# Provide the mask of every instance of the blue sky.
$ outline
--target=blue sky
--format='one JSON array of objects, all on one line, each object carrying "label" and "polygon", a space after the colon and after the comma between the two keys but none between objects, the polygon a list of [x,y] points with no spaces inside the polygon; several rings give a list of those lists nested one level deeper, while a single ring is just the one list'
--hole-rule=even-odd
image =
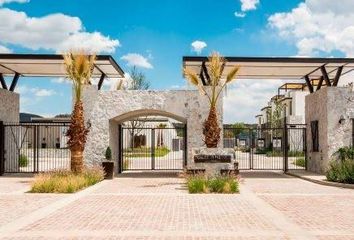
[{"label": "blue sky", "polygon": [[[0,18],[10,22],[0,22],[0,52],[29,53],[56,53],[64,50],[69,46],[84,46],[106,54],[112,54],[125,71],[129,71],[131,65],[137,65],[147,76],[153,89],[175,89],[184,88],[186,84],[181,73],[183,55],[207,55],[214,49],[227,56],[350,56],[354,51],[352,36],[354,32],[351,23],[344,24],[340,16],[354,17],[346,8],[354,7],[350,0],[344,0],[341,7],[335,6],[334,1],[328,0],[225,0],[221,1],[209,0],[149,0],[120,1],[106,0],[82,0],[78,1],[66,0],[55,1],[43,0],[0,0]],[[70,111],[71,102],[70,85],[61,79],[20,79],[18,90],[21,94],[21,110],[49,116]],[[225,122],[244,121],[252,121],[260,108],[266,105],[267,99],[276,93],[276,88],[282,83],[271,81],[266,83],[254,81],[252,83],[237,82],[232,85],[225,101]],[[320,29],[323,14],[329,14],[334,23],[338,22],[342,30]],[[326,35],[339,34],[341,39],[327,39]],[[193,48],[191,44],[199,40],[199,48]],[[257,92],[250,95],[244,94],[252,88]],[[17,19],[12,22],[10,18]]]}]

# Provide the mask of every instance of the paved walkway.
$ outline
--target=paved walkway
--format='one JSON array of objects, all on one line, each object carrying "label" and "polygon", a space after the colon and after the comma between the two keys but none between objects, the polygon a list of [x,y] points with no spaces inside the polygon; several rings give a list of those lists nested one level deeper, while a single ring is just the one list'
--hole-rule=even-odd
[{"label": "paved walkway", "polygon": [[69,195],[39,194],[25,194],[30,178],[0,178],[0,239],[7,239],[354,239],[354,190],[319,185],[286,175],[269,172],[247,172],[242,174],[241,194],[232,195],[192,195],[187,193],[182,179],[169,175],[141,175],[127,174],[110,181],[105,181],[78,193]]}]

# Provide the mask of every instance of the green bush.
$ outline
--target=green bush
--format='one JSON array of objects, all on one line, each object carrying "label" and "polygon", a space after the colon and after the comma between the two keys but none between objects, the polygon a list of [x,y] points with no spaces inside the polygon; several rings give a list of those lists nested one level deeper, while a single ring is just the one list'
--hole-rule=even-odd
[{"label": "green bush", "polygon": [[20,154],[19,157],[19,166],[22,167],[27,167],[28,165],[28,159],[26,155],[22,154]]},{"label": "green bush", "polygon": [[71,193],[76,192],[82,189],[95,184],[103,180],[104,174],[102,168],[97,167],[93,168],[85,169],[82,173],[76,174],[70,171],[66,170],[57,170],[52,172],[44,173],[39,174],[35,176],[35,179],[32,184],[30,192],[35,193]]},{"label": "green bush", "polygon": [[335,160],[331,161],[329,168],[326,173],[326,177],[328,181],[353,184],[354,182],[354,160],[350,159],[344,159],[346,160],[341,160],[339,161]]},{"label": "green bush", "polygon": [[334,154],[334,156],[338,158],[339,160],[344,161],[346,159],[354,159],[354,148],[352,147],[341,147],[343,148],[339,148]]},{"label": "green bush", "polygon": [[188,187],[189,193],[202,193],[207,191],[206,180],[203,176],[191,176],[193,177],[189,177],[187,181],[187,185]]},{"label": "green bush", "polygon": [[106,151],[105,152],[105,159],[109,161],[113,160],[112,159],[112,152],[110,147],[107,147]]},{"label": "green bush", "polygon": [[294,162],[294,163],[296,166],[305,167],[306,163],[305,158],[301,157],[299,158],[297,158]]},{"label": "green bush", "polygon": [[189,192],[190,193],[235,193],[239,192],[238,183],[237,179],[231,176],[216,176],[208,178],[205,177],[201,175],[196,175],[198,176],[192,176],[187,178],[187,184]]}]

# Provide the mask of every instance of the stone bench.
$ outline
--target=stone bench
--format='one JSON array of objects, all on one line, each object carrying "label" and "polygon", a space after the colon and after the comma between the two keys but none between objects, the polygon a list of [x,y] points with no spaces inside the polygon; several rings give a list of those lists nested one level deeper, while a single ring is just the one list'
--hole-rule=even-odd
[{"label": "stone bench", "polygon": [[239,166],[238,162],[235,162],[234,165],[234,169],[222,169],[220,170],[220,174],[223,176],[229,176],[227,175],[237,176],[239,173],[238,164]]}]

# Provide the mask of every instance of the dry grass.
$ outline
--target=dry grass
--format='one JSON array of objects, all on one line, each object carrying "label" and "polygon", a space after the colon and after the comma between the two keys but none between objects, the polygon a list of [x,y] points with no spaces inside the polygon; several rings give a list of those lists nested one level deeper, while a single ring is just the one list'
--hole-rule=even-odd
[{"label": "dry grass", "polygon": [[83,173],[76,174],[70,171],[66,170],[57,170],[52,172],[44,173],[39,174],[35,176],[35,179],[32,184],[30,192],[35,193],[73,193],[102,181],[104,177],[104,173],[101,167],[96,167],[94,168],[88,168],[83,171]]},{"label": "dry grass", "polygon": [[219,175],[211,177],[207,177],[202,174],[200,175],[195,175],[187,177],[187,185],[189,193],[216,193],[229,194],[238,193],[239,191],[239,186],[238,179],[232,176],[221,176]]}]

